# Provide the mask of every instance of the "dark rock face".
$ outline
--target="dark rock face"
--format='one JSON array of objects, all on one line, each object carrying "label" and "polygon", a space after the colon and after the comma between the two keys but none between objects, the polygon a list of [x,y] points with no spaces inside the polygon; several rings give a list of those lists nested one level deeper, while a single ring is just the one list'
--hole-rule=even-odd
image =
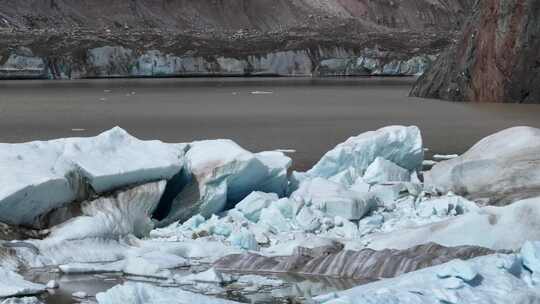
[{"label": "dark rock face", "polygon": [[267,257],[253,253],[229,255],[218,260],[214,265],[217,270],[225,271],[261,273],[285,273],[303,275],[325,276],[339,278],[369,278],[374,279],[395,277],[401,274],[440,264],[456,259],[468,259],[494,253],[491,249],[471,246],[451,247],[445,247],[431,242],[430,244],[421,245],[405,250],[387,250],[378,251],[367,249],[356,251],[343,250],[341,245],[311,249],[298,247],[292,256],[278,257]]},{"label": "dark rock face", "polygon": [[474,13],[464,28],[463,33],[456,46],[445,52],[419,80],[413,89],[410,95],[422,97],[438,98],[456,101],[533,103],[540,103],[540,2],[536,0],[479,0],[474,7]]},{"label": "dark rock face", "polygon": [[246,0],[214,1],[155,0],[147,1],[134,0],[92,1],[40,0],[0,1],[0,78],[65,78],[206,75],[382,75],[413,75],[421,73],[433,57],[449,45],[470,9],[470,0],[399,0],[387,1],[351,0]]}]

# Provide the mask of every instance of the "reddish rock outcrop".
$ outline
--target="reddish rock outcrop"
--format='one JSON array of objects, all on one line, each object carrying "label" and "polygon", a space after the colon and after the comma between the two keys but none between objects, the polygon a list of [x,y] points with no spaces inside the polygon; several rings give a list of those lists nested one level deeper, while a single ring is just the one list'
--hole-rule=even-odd
[{"label": "reddish rock outcrop", "polygon": [[442,55],[436,62],[418,81],[411,92],[412,96],[435,98],[457,101],[533,103],[540,103],[540,0],[482,0],[477,2],[473,8],[473,15],[464,27],[463,33],[456,45]]}]

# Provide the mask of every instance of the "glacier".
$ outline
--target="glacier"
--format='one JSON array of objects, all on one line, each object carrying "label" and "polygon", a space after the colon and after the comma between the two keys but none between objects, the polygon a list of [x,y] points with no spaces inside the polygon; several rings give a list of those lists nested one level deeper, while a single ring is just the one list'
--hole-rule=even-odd
[{"label": "glacier", "polygon": [[[16,203],[0,195],[0,211],[21,212],[21,207],[33,206],[0,227],[6,231],[15,231],[19,225],[45,228],[38,231],[25,230],[11,235],[24,240],[0,241],[0,265],[10,280],[5,290],[21,290],[16,296],[42,292],[47,286],[24,281],[16,272],[28,267],[54,269],[64,274],[117,273],[128,281],[98,295],[98,303],[148,303],[194,301],[198,303],[234,303],[199,294],[223,295],[232,287],[246,285],[244,292],[268,292],[265,281],[276,288],[288,284],[266,277],[265,272],[305,274],[330,278],[357,278],[363,274],[380,281],[317,298],[322,303],[406,303],[453,302],[479,298],[485,293],[492,293],[493,304],[508,299],[494,292],[499,283],[504,288],[516,287],[517,298],[537,300],[534,290],[539,284],[540,197],[535,194],[535,166],[525,167],[525,161],[534,159],[535,144],[529,152],[520,141],[508,149],[508,158],[503,150],[484,153],[493,169],[509,162],[501,176],[512,180],[505,192],[476,190],[474,182],[466,192],[460,187],[446,186],[446,169],[451,183],[459,182],[453,163],[461,162],[469,168],[468,174],[482,178],[484,160],[470,166],[468,153],[436,164],[430,171],[422,171],[424,148],[418,127],[391,126],[352,137],[325,154],[311,170],[289,174],[292,160],[281,151],[252,153],[230,140],[207,140],[181,144],[168,144],[157,141],[140,141],[117,127],[93,138],[76,138],[20,144],[0,144],[1,176],[20,176],[10,192],[27,191],[30,198]],[[265,278],[222,274],[222,270],[260,273]],[[534,138],[535,130],[519,128],[506,131],[512,134],[529,133]],[[531,180],[513,179],[518,172]],[[196,274],[177,274],[178,269],[188,270]],[[143,280],[149,284],[136,283],[132,280]]]}]

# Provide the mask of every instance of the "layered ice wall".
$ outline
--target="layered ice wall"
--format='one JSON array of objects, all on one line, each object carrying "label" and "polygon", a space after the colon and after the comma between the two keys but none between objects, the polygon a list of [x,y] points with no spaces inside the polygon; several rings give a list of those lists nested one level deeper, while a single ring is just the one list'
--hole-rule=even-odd
[{"label": "layered ice wall", "polygon": [[159,141],[143,141],[136,139],[120,128],[115,128],[92,138],[71,138],[42,142],[34,142],[19,144],[0,144],[0,182],[3,186],[0,190],[0,221],[16,225],[40,226],[38,217],[56,208],[97,195],[121,188],[170,178],[183,168],[183,146],[165,144]]}]

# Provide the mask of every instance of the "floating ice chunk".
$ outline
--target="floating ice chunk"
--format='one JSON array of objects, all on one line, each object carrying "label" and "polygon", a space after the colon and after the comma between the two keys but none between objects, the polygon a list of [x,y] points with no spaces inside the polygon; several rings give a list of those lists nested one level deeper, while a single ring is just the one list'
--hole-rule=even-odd
[{"label": "floating ice chunk", "polygon": [[59,288],[59,284],[58,282],[54,280],[50,280],[46,285],[46,288],[49,289],[55,289]]},{"label": "floating ice chunk", "polygon": [[238,278],[237,283],[251,285],[265,286],[278,287],[283,285],[286,283],[283,281],[278,279],[263,277],[265,276],[253,275],[243,275]]},{"label": "floating ice chunk", "polygon": [[86,292],[82,291],[80,291],[72,293],[72,295],[74,298],[83,299],[88,297],[88,294]]},{"label": "floating ice chunk", "polygon": [[528,127],[516,127],[504,130],[481,140],[465,153],[456,158],[438,163],[429,171],[424,174],[426,188],[442,193],[452,192],[485,204],[504,205],[526,198],[530,198],[540,195],[540,129]]},{"label": "floating ice chunk", "polygon": [[246,228],[242,227],[239,232],[233,232],[229,238],[230,243],[234,246],[247,250],[257,250],[258,248],[258,244],[254,234]]},{"label": "floating ice chunk", "polygon": [[357,220],[361,218],[374,206],[375,202],[371,195],[365,196],[353,191],[346,189],[343,185],[332,182],[322,178],[313,178],[305,181],[301,183],[299,189],[291,195],[291,199],[309,206],[313,206],[331,216],[340,216],[350,220]]},{"label": "floating ice chunk", "polygon": [[457,154],[452,154],[446,155],[436,154],[432,157],[436,160],[446,160],[453,159],[459,157],[459,155]]},{"label": "floating ice chunk", "polygon": [[93,273],[101,273],[118,272],[122,272],[126,261],[121,261],[114,262],[108,263],[72,263],[61,265],[60,264],[59,268],[63,273],[70,274],[80,274],[84,273],[88,274]]},{"label": "floating ice chunk", "polygon": [[473,280],[477,277],[478,273],[471,264],[467,262],[462,260],[456,259],[445,264],[437,270],[437,276],[440,278],[447,278],[452,277],[459,278],[467,282],[469,282]]},{"label": "floating ice chunk", "polygon": [[227,207],[231,208],[255,190],[271,193],[275,193],[279,196],[285,195],[287,191],[287,170],[291,163],[291,159],[280,152],[266,152],[254,154],[244,149],[232,141],[228,140],[208,140],[191,143],[186,156],[186,164],[185,171],[187,182],[184,188],[176,197],[172,203],[171,211],[167,217],[160,225],[164,226],[177,220],[186,220],[194,214],[199,213],[205,218],[222,211]]},{"label": "floating ice chunk", "polygon": [[224,284],[230,283],[234,281],[234,278],[230,275],[218,272],[213,268],[211,268],[206,271],[195,274],[191,274],[186,276],[175,275],[175,281],[182,284],[191,284],[199,282],[205,283]]},{"label": "floating ice chunk", "polygon": [[338,145],[332,150],[325,154],[322,158],[307,174],[314,177],[322,177],[329,178],[349,168],[353,168],[361,175],[377,157],[382,157],[407,170],[414,170],[421,167],[423,159],[423,149],[420,131],[417,127],[391,126],[374,131],[367,132],[355,137],[351,137],[346,141]]},{"label": "floating ice chunk", "polygon": [[141,254],[140,257],[152,263],[157,265],[161,269],[170,269],[188,266],[190,265],[189,261],[186,259],[177,255],[168,253],[161,251],[152,251]]},{"label": "floating ice chunk", "polygon": [[96,298],[99,304],[116,304],[120,303],[139,304],[161,304],[165,303],[170,304],[232,304],[237,302],[230,301],[193,293],[176,288],[170,288],[156,287],[148,284],[128,282],[122,285],[118,285],[104,292],[96,294]]},{"label": "floating ice chunk", "polygon": [[45,291],[46,286],[40,284],[36,284],[25,280],[22,276],[16,273],[6,269],[0,267],[0,299],[10,297],[28,295],[34,295],[39,294]]},{"label": "floating ice chunk", "polygon": [[250,194],[240,202],[236,205],[235,209],[243,213],[246,218],[253,222],[258,222],[261,212],[261,210],[269,206],[273,202],[278,200],[280,198],[274,193],[266,193],[255,191]]},{"label": "floating ice chunk", "polygon": [[439,162],[432,160],[424,160],[422,164],[423,166],[430,167],[435,165]]},{"label": "floating ice chunk", "polygon": [[407,170],[400,167],[394,163],[385,159],[381,157],[377,157],[369,166],[366,170],[362,180],[370,184],[384,183],[387,182],[406,182],[410,181],[410,172]]},{"label": "floating ice chunk", "polygon": [[87,199],[92,192],[103,193],[123,187],[170,178],[181,170],[183,163],[184,146],[168,144],[157,141],[140,141],[119,128],[114,128],[95,137],[87,138],[68,138],[43,142],[39,141],[19,144],[0,144],[0,182],[3,186],[0,190],[0,221],[18,225],[35,225],[36,218],[55,208],[63,206],[74,201]]},{"label": "floating ice chunk", "polygon": [[138,276],[149,277],[154,277],[165,278],[170,277],[171,273],[166,270],[162,270],[158,264],[152,263],[146,259],[137,257],[131,257],[126,260],[124,265],[123,272],[126,274]]}]

